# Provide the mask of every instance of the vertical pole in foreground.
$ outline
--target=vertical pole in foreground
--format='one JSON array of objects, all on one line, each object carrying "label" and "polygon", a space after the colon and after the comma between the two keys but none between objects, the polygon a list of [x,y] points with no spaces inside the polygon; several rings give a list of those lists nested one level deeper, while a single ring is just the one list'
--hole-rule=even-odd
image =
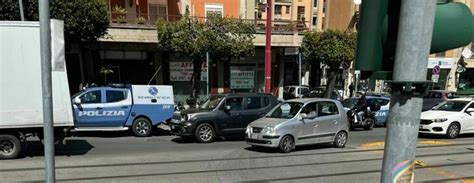
[{"label": "vertical pole in foreground", "polygon": [[52,83],[51,72],[52,68],[51,59],[51,30],[50,25],[49,4],[49,0],[40,0],[39,8],[40,30],[40,39],[41,61],[41,66],[42,94],[43,100],[42,105],[43,105],[44,137],[44,147],[46,170],[46,183],[55,183],[55,161],[54,157],[55,153],[54,146],[54,134],[53,121],[52,88]]},{"label": "vertical pole in foreground", "polygon": [[400,182],[414,182],[414,161],[417,143],[419,123],[422,106],[423,94],[427,86],[426,77],[426,64],[428,60],[433,28],[436,2],[436,0],[427,0],[423,1],[411,0],[401,0],[400,16],[393,76],[391,104],[385,144],[382,175],[381,182],[385,183]]},{"label": "vertical pole in foreground", "polygon": [[298,76],[299,80],[299,87],[301,87],[302,83],[302,66],[301,68],[302,64],[301,66],[302,62],[301,64],[302,60],[302,53],[300,48],[299,52],[298,57],[299,73],[298,71],[299,76],[298,74],[299,78]]},{"label": "vertical pole in foreground", "polygon": [[208,98],[209,97],[210,85],[209,86],[210,81],[209,83],[210,80],[209,75],[210,77],[209,71],[210,73],[209,58],[209,52],[206,52],[206,60],[207,70],[206,74],[207,74],[206,76],[207,80],[206,78],[207,84],[206,90],[207,88],[206,92]]},{"label": "vertical pole in foreground", "polygon": [[265,89],[265,93],[271,93],[272,89],[271,88],[271,71],[272,67],[271,62],[271,42],[272,22],[272,1],[274,0],[267,0],[267,5],[266,32],[266,38],[265,57],[265,83],[264,81]]},{"label": "vertical pole in foreground", "polygon": [[22,0],[19,0],[19,4],[20,12],[21,21],[25,21],[24,18],[24,13]]}]

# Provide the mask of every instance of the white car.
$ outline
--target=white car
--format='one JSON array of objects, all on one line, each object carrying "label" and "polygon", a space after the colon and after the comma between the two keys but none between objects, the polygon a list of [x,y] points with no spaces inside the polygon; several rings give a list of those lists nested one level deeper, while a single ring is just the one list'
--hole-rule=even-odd
[{"label": "white car", "polygon": [[446,135],[447,138],[456,138],[459,134],[470,133],[474,133],[474,99],[470,98],[457,98],[459,99],[454,99],[443,102],[432,109],[421,113],[421,118],[419,130],[419,133],[424,134],[429,134]]}]

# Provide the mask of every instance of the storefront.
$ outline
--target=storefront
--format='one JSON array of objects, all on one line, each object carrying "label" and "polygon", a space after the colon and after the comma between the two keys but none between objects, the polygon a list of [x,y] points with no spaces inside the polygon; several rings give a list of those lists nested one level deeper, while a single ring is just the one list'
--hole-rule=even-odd
[{"label": "storefront", "polygon": [[454,79],[450,77],[454,62],[454,58],[429,58],[428,62],[427,71],[427,80],[432,81],[433,72],[433,68],[438,65],[440,69],[439,73],[439,77],[437,82],[432,82],[432,86],[431,89],[438,90],[446,90],[449,83],[449,79]]},{"label": "storefront", "polygon": [[466,64],[467,63],[465,72],[459,73],[459,76],[458,89],[457,93],[463,95],[474,95],[474,59],[465,59]]}]

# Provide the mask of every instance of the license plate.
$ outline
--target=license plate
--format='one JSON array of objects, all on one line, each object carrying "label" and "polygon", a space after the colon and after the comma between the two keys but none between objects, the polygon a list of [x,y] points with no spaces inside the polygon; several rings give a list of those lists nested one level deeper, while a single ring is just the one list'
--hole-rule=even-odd
[{"label": "license plate", "polygon": [[258,138],[258,134],[251,134],[251,139],[257,139]]}]

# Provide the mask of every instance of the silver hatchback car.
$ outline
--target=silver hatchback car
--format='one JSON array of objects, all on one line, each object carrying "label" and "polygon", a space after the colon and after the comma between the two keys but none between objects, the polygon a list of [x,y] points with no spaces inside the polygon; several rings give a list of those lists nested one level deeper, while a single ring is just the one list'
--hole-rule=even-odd
[{"label": "silver hatchback car", "polygon": [[335,100],[317,98],[307,99],[295,99],[284,102],[278,105],[269,112],[266,116],[251,123],[247,126],[245,138],[248,144],[255,146],[279,148],[280,152],[287,153],[294,149],[297,145],[301,145],[323,143],[333,143],[336,147],[340,148],[344,147],[348,139],[348,120],[344,109],[341,103]]}]

